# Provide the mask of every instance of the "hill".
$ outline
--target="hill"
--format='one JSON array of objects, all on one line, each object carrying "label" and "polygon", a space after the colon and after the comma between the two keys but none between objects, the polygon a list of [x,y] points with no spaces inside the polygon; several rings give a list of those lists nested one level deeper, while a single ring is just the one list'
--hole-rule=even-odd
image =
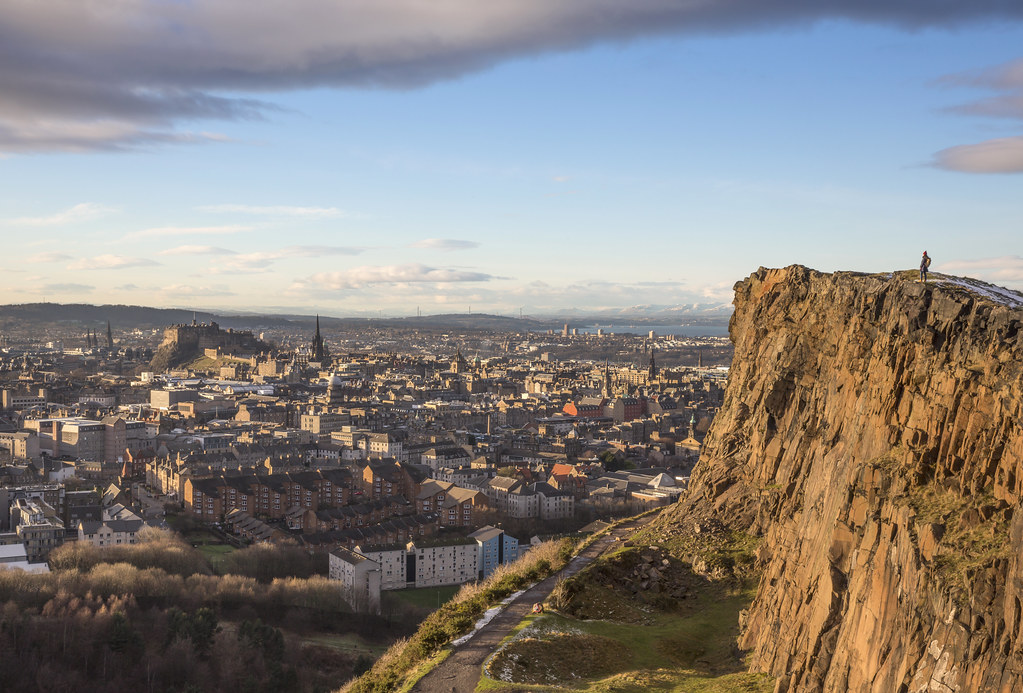
[{"label": "hill", "polygon": [[[87,327],[104,324],[109,320],[114,326],[150,329],[162,328],[169,325],[190,323],[194,320],[201,323],[215,322],[225,328],[259,330],[277,328],[311,329],[315,322],[316,315],[286,314],[215,313],[173,308],[158,308],[130,305],[111,305],[33,303],[0,305],[0,328],[62,325]],[[484,314],[447,314],[402,318],[345,318],[320,316],[322,328],[340,329],[391,328],[509,332],[549,329],[555,327],[555,323]]]},{"label": "hill", "polygon": [[736,286],[736,310],[731,329],[736,351],[723,406],[707,438],[687,496],[661,518],[661,527],[672,532],[712,518],[732,530],[759,537],[756,569],[761,575],[757,594],[743,619],[740,645],[749,651],[748,665],[779,678],[778,691],[954,691],[1015,690],[1023,687],[1023,513],[1019,513],[1023,485],[1023,344],[1021,338],[1023,295],[971,280],[938,276],[925,286],[904,275],[824,274],[795,265],[781,270],[761,269]]}]

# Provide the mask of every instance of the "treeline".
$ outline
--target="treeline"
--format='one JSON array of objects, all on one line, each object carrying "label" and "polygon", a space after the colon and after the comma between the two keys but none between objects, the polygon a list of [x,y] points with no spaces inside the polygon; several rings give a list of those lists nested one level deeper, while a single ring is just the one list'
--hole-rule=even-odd
[{"label": "treeline", "polygon": [[4,690],[80,693],[107,691],[167,691],[190,693],[215,690],[261,692],[322,690],[348,678],[356,670],[357,658],[321,647],[307,645],[294,638],[285,638],[280,629],[253,618],[236,623],[222,622],[213,608],[194,610],[144,608],[129,597],[80,596],[61,591],[38,611],[24,610],[11,600],[0,608],[0,677]]},{"label": "treeline", "polygon": [[[171,574],[186,577],[193,575],[210,575],[214,572],[205,558],[178,534],[162,530],[146,527],[139,533],[138,544],[99,547],[87,542],[74,542],[65,544],[51,552],[49,560],[50,569],[60,571],[72,570],[87,571],[99,563],[125,563],[141,569],[156,568]],[[328,573],[328,558],[325,552],[312,552],[294,544],[258,543],[225,555],[217,569],[219,573],[250,577],[262,582],[269,582],[281,578],[307,578]]]},{"label": "treeline", "polygon": [[316,573],[319,559],[297,546],[256,546],[234,552],[228,569],[249,574],[213,575],[203,556],[174,533],[146,530],[140,544],[99,549],[83,542],[65,545],[51,554],[51,574],[31,574],[18,570],[0,571],[0,690],[41,691],[153,691],[183,693],[214,690],[247,691],[311,691],[332,689],[373,663],[366,650],[354,651],[343,637],[353,633],[363,640],[385,644],[410,633],[424,614],[389,603],[389,617],[352,613],[337,584]]}]

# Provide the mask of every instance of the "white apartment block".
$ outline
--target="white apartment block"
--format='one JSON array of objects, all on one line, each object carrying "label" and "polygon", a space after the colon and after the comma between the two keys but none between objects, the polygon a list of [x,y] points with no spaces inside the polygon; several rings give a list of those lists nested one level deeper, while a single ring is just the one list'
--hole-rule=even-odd
[{"label": "white apartment block", "polygon": [[403,589],[407,587],[407,561],[408,551],[405,545],[366,545],[355,547],[355,552],[366,557],[375,562],[379,566],[380,574],[380,586],[381,590]]},{"label": "white apartment block", "polygon": [[476,540],[465,538],[431,539],[413,541],[408,544],[409,559],[414,563],[415,588],[459,584],[478,578],[478,546]]}]

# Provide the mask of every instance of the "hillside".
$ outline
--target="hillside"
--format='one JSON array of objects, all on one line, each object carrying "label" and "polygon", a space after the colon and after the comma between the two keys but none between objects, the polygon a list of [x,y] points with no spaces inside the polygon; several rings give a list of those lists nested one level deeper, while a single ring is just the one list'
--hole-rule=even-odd
[{"label": "hillside", "polygon": [[687,527],[713,516],[731,528],[760,537],[756,567],[762,574],[756,596],[742,620],[741,646],[749,651],[748,665],[779,678],[778,691],[950,691],[1019,690],[1023,685],[1023,565],[1023,513],[1018,513],[1023,480],[1021,295],[976,282],[938,276],[926,286],[899,275],[824,274],[794,265],[780,270],[761,269],[735,287],[735,312],[730,329],[736,350],[724,404],[709,434],[687,498],[661,516],[662,529]]}]

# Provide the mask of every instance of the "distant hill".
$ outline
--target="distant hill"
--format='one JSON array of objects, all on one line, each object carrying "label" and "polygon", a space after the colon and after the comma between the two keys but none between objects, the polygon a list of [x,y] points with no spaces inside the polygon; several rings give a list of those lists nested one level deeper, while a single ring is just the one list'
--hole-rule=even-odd
[{"label": "distant hill", "polygon": [[[159,329],[170,325],[189,323],[194,319],[201,323],[214,321],[224,328],[256,330],[293,327],[309,330],[316,320],[316,315],[284,314],[223,314],[183,309],[108,304],[104,305],[41,303],[0,305],[0,328],[65,325],[85,328],[105,324],[108,319],[115,328]],[[454,314],[399,318],[341,318],[326,316],[320,316],[321,328],[348,329],[372,327],[498,331],[526,331],[552,328],[554,323],[535,320],[481,314]]]}]

